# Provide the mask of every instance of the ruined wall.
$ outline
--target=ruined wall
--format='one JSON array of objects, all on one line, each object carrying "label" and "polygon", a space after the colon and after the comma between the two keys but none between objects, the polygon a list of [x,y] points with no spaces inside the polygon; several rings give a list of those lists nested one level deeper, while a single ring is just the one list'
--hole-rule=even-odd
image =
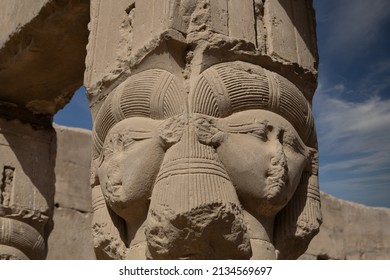
[{"label": "ruined wall", "polygon": [[47,259],[94,259],[95,255],[93,249],[91,230],[92,208],[91,201],[91,193],[89,185],[91,139],[90,131],[81,129],[65,127],[56,125],[55,127],[57,142],[57,155],[55,165],[55,173],[56,175],[53,218],[54,227],[48,239],[48,252]]},{"label": "ruined wall", "polygon": [[313,239],[308,249],[301,259],[338,259],[363,260],[390,259],[390,209],[369,207],[359,204],[335,198],[323,192],[321,196],[324,223],[321,227],[320,233]]}]

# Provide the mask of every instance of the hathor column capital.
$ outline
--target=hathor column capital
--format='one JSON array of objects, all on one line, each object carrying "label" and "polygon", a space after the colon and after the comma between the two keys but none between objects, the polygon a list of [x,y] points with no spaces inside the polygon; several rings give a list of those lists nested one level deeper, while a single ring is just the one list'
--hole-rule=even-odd
[{"label": "hathor column capital", "polygon": [[318,150],[311,102],[317,83],[317,54],[314,12],[311,1],[229,0],[148,0],[122,1],[92,0],[90,31],[85,79],[94,123],[91,180],[94,210],[93,232],[97,257],[101,259],[293,259],[299,257],[319,230],[321,218],[318,178]]}]

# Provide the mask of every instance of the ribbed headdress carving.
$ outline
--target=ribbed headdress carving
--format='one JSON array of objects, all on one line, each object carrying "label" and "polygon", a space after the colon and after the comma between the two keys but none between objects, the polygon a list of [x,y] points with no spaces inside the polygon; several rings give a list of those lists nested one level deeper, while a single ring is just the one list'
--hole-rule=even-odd
[{"label": "ribbed headdress carving", "polygon": [[164,70],[156,69],[152,69],[133,75],[115,89],[106,99],[100,109],[96,117],[93,133],[93,140],[94,144],[92,158],[96,159],[99,155],[106,136],[109,131],[115,124],[124,119],[132,117],[143,117],[162,120],[179,114],[185,112],[186,100],[185,92],[181,91],[174,75]]},{"label": "ribbed headdress carving", "polygon": [[[107,97],[96,116],[93,134],[93,160],[99,158],[104,141],[110,129],[121,120],[132,117],[143,117],[162,120],[185,113],[191,119],[191,114],[198,113],[218,118],[224,118],[237,112],[256,109],[272,111],[289,121],[311,152],[311,166],[303,174],[296,193],[288,204],[276,217],[274,233],[274,244],[279,253],[279,258],[296,258],[303,252],[314,235],[318,232],[321,219],[318,180],[317,142],[311,104],[294,84],[280,75],[253,64],[242,62],[229,62],[213,65],[203,72],[194,80],[189,96],[182,90],[174,75],[164,70],[157,69],[149,70],[133,75],[120,85]],[[190,139],[175,147],[177,153],[171,152],[169,156],[178,156],[178,158],[165,159],[155,183],[157,187],[153,196],[157,201],[152,201],[151,208],[156,202],[179,207],[177,211],[185,211],[202,204],[203,195],[213,196],[216,202],[219,195],[228,195],[222,201],[232,203],[239,203],[232,187],[225,184],[229,179],[220,162],[213,158],[207,158],[212,148],[207,146],[202,153],[197,150],[201,145],[191,137],[193,132],[190,127],[182,137]],[[193,199],[186,199],[184,183],[188,178],[175,175],[181,172],[180,163],[183,152],[185,156],[185,169],[191,168],[191,161],[199,161],[200,167],[204,162],[204,170],[214,164],[214,170],[208,175],[206,171],[191,174],[195,181],[206,186],[197,192],[194,188]],[[180,203],[176,203],[163,190],[169,180],[171,188],[178,188],[174,193],[185,198]],[[220,188],[215,188],[211,180],[222,180],[219,186],[226,185],[227,190],[219,194]],[[173,167],[174,163],[180,164]]]}]

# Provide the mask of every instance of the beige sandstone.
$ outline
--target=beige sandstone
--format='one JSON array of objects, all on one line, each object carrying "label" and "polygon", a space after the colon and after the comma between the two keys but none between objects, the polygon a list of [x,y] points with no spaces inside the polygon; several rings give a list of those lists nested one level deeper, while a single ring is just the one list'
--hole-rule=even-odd
[{"label": "beige sandstone", "polygon": [[[91,0],[51,0],[15,2],[7,0],[0,14],[5,24],[0,24],[0,161],[1,183],[0,220],[1,224],[0,257],[8,259],[88,259],[93,258],[91,233],[88,229],[91,222],[96,258],[101,259],[287,259],[300,257],[318,231],[321,221],[318,181],[317,143],[310,103],[316,87],[318,62],[314,15],[311,0],[199,0]],[[343,214],[336,223],[352,224],[358,215],[370,219],[373,210],[350,205],[340,206],[334,201],[325,206],[324,229],[303,258],[375,258],[388,248],[387,238],[375,241],[367,252],[368,245],[359,239],[347,239],[333,251],[321,248],[323,241],[338,233],[330,217],[340,209],[352,208],[351,215]],[[84,83],[87,88],[94,125],[91,145],[88,133],[51,126],[51,116],[68,102],[76,88],[80,86],[84,70]],[[378,237],[389,232],[386,227],[378,229],[373,223],[372,230],[363,231],[362,235]],[[388,220],[388,210],[374,210],[380,221]],[[85,175],[91,167],[92,204]],[[85,68],[84,62],[89,17],[89,38]],[[348,234],[358,230],[351,225],[341,228]],[[92,144],[92,164],[87,160]]]},{"label": "beige sandstone", "polygon": [[95,259],[91,230],[92,213],[91,192],[89,185],[90,159],[91,137],[90,131],[81,129],[71,128],[56,125],[57,150],[56,154],[55,171],[56,178],[55,189],[53,218],[54,226],[52,231],[48,239],[48,250],[47,259]]},{"label": "beige sandstone", "polygon": [[46,255],[46,239],[52,228],[52,218],[55,176],[53,167],[55,160],[55,134],[53,130],[35,129],[28,124],[22,124],[19,120],[8,121],[0,118],[0,239],[0,259],[44,259]]},{"label": "beige sandstone", "polygon": [[321,193],[321,198],[324,222],[318,235],[312,241],[307,251],[301,258],[304,259],[338,259],[361,260],[369,260],[390,259],[390,209],[384,208],[369,207],[335,198],[325,193]]},{"label": "beige sandstone", "polygon": [[[56,169],[56,187],[55,202],[59,203],[58,208],[54,208],[54,226],[48,241],[48,259],[95,259],[92,236],[91,223],[91,190],[89,184],[89,155],[84,147],[90,147],[92,143],[91,132],[79,129],[60,127],[56,127],[58,145],[57,146]],[[323,222],[319,234],[314,237],[307,250],[299,259],[386,259],[390,259],[390,209],[369,207],[335,198],[328,194],[321,192],[321,208],[323,216]],[[68,194],[75,201],[70,205],[65,203]],[[73,167],[66,167],[69,162]],[[72,154],[66,153],[72,149]],[[75,191],[77,185],[78,192]]]},{"label": "beige sandstone", "polygon": [[94,214],[92,230],[98,259],[295,259],[304,252],[312,237],[318,232],[321,221],[317,171],[317,143],[311,109],[311,100],[316,86],[317,70],[317,57],[314,16],[311,1],[299,1],[298,6],[289,1],[217,0],[192,1],[188,0],[108,1],[91,0],[91,18],[85,78],[94,123],[91,180]]},{"label": "beige sandstone", "polygon": [[47,123],[41,115],[53,115],[68,102],[76,89],[82,85],[83,73],[85,67],[84,60],[86,53],[85,47],[88,35],[87,25],[89,21],[89,1],[81,0],[25,0],[19,1],[5,0],[0,11],[1,21],[0,30],[0,106],[2,115],[20,119],[29,122]]},{"label": "beige sandstone", "polygon": [[[68,102],[77,88],[82,85],[83,73],[85,69],[84,59],[86,54],[85,46],[87,42],[88,32],[87,25],[89,21],[89,1],[81,0],[2,0],[0,12],[0,229],[0,259],[45,259],[47,254],[47,239],[53,226],[54,195],[56,179],[55,175],[56,149],[57,142],[56,133],[51,124],[52,116]],[[69,197],[68,202],[75,203]]]}]

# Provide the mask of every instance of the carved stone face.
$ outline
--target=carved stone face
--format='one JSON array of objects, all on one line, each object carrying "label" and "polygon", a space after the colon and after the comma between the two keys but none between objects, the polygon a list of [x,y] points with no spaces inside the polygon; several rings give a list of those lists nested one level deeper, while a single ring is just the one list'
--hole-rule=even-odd
[{"label": "carved stone face", "polygon": [[128,222],[133,222],[141,218],[145,218],[149,205],[149,201],[155,180],[165,153],[159,137],[157,128],[160,122],[146,118],[134,117],[122,121],[115,125],[110,131],[104,143],[103,150],[103,161],[98,171],[100,181],[103,192],[109,204],[114,211]]},{"label": "carved stone face", "polygon": [[[224,183],[228,189],[221,192],[237,194],[239,199],[226,199],[225,203],[234,205],[240,210],[240,202],[244,209],[256,217],[265,216],[274,217],[288,202],[298,186],[303,170],[307,165],[307,149],[295,130],[289,122],[275,113],[263,110],[248,110],[225,118],[219,119],[200,114],[186,114],[163,121],[159,121],[136,117],[123,120],[114,126],[107,135],[103,148],[103,161],[99,169],[99,176],[102,189],[111,208],[128,223],[141,224],[146,217],[149,210],[150,198],[154,197],[152,221],[156,215],[161,219],[161,204],[165,207],[164,211],[170,211],[171,215],[188,213],[206,205],[210,208],[221,200],[220,195],[206,197],[195,202],[191,196],[182,198],[193,206],[177,206],[184,203],[176,202],[176,192],[185,187],[176,182],[186,182],[190,192],[207,192],[216,187],[222,189]],[[246,228],[238,211],[232,215],[242,236],[237,241],[236,247],[247,247],[239,255],[233,255],[238,258],[250,253],[249,243],[245,235]],[[218,186],[202,186],[202,179],[194,180],[193,176],[208,176],[212,178],[219,176],[225,177],[225,182]],[[211,249],[206,247],[202,252],[192,252],[188,249],[176,254],[178,258],[190,255],[197,258],[207,258],[205,252]],[[214,157],[209,160],[196,153],[194,148],[212,151]],[[154,230],[158,236],[164,229],[154,221],[148,231],[150,237]],[[171,196],[165,199],[158,195],[152,195],[156,183],[157,192],[166,192]],[[188,147],[188,152],[178,152],[177,148],[182,151],[183,145],[193,142],[192,147]],[[174,156],[176,160],[164,159],[166,153],[168,158]],[[172,237],[168,236],[166,243],[171,242]],[[210,227],[222,227],[218,224]],[[214,174],[212,169],[218,169]],[[213,240],[214,245],[219,242]]]},{"label": "carved stone face", "polygon": [[[201,259],[250,259],[252,254],[252,239],[261,240],[271,244],[273,239],[273,222],[277,214],[289,203],[301,182],[303,173],[311,171],[311,149],[305,143],[312,141],[312,123],[310,110],[303,95],[286,80],[263,69],[243,63],[237,64],[218,65],[205,71],[196,82],[189,96],[182,95],[172,75],[158,69],[155,80],[166,79],[165,88],[172,88],[165,93],[162,88],[155,90],[152,83],[148,107],[135,106],[139,100],[131,94],[131,84],[122,86],[124,94],[114,94],[111,101],[113,113],[103,111],[101,115],[114,125],[102,128],[107,132],[103,136],[97,173],[100,186],[106,202],[111,209],[126,222],[128,238],[125,242],[127,247],[138,246],[132,239],[139,231],[147,244],[147,254],[149,258],[173,259],[178,258]],[[263,230],[261,234],[254,233],[252,218]],[[179,105],[169,105],[172,99]],[[289,110],[300,106],[301,111]]]},{"label": "carved stone face", "polygon": [[297,187],[304,169],[308,164],[308,150],[298,134],[288,121],[275,113],[263,110],[247,110],[222,119],[201,118],[197,120],[199,130],[199,140],[205,144],[214,146],[235,187],[241,202],[246,210],[256,215],[265,216],[274,215],[282,209],[291,198]]},{"label": "carved stone face", "polygon": [[[218,119],[198,114],[194,115],[194,123],[197,139],[200,143],[214,147],[220,160],[224,166],[238,193],[241,203],[259,214],[277,212],[286,205],[295,191],[300,179],[303,169],[308,165],[308,150],[291,124],[281,116],[265,110],[251,110],[238,113],[228,118]],[[103,162],[99,169],[99,178],[105,194],[109,199],[110,204],[120,216],[126,218],[134,215],[134,211],[146,213],[150,197],[166,151],[172,143],[167,143],[165,132],[161,130],[162,121],[157,121],[145,118],[130,118],[116,124],[107,136],[103,150]],[[183,116],[183,122],[176,125],[176,138],[180,138],[183,133],[185,123],[189,124],[189,120],[185,121]],[[129,206],[132,210],[126,210]]]}]

